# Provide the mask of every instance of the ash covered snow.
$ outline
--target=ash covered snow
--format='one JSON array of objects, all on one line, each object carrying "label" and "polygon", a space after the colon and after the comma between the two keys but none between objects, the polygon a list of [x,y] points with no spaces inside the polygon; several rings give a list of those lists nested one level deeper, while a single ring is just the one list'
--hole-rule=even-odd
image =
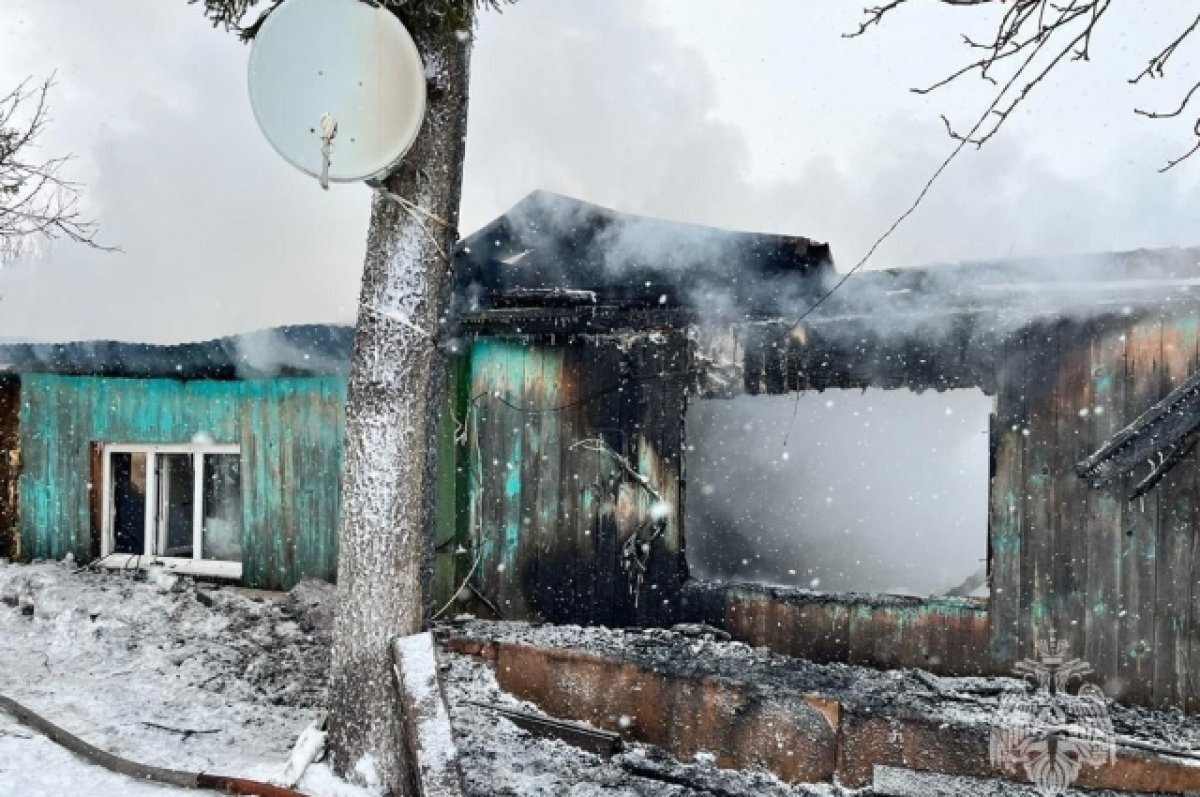
[{"label": "ash covered snow", "polygon": [[[79,572],[71,563],[0,566],[0,691],[92,744],[141,763],[269,780],[281,772],[296,741],[325,705],[334,589],[328,585],[304,581],[288,595],[258,593],[159,574]],[[508,721],[466,701],[513,706],[540,713],[500,691],[486,662],[444,652],[442,675],[468,793],[480,797],[559,795],[582,797],[684,796],[701,794],[830,797],[847,793],[830,786],[790,787],[763,773],[724,772],[704,763],[681,763],[650,747],[635,746],[610,761],[556,741],[534,738]],[[190,793],[130,779],[89,764],[0,712],[0,794],[51,797],[84,791],[91,797],[152,797]],[[297,788],[315,797],[366,797],[372,792],[340,782],[322,763],[310,766]],[[630,772],[661,773],[705,785],[701,791]]]},{"label": "ash covered snow", "polygon": [[494,712],[477,704],[494,705],[545,716],[535,705],[518,700],[498,687],[490,666],[481,659],[444,650],[440,654],[443,681],[460,753],[466,790],[470,797],[692,797],[700,795],[721,795],[725,797],[838,797],[854,793],[829,784],[787,785],[767,773],[720,770],[703,761],[681,762],[652,747],[629,743],[623,752],[609,759],[579,749],[557,740],[535,737]]},{"label": "ash covered snow", "polygon": [[[915,670],[880,670],[837,663],[822,664],[777,654],[734,641],[662,629],[617,629],[471,620],[450,624],[455,634],[474,639],[515,642],[568,649],[629,661],[653,670],[680,676],[735,681],[754,685],[765,697],[816,693],[837,699],[843,705],[886,715],[928,718],[959,726],[992,726],[1002,693],[1025,690],[1025,682],[1015,678],[981,677],[946,678]],[[1028,788],[1008,781],[922,775],[918,777],[893,771],[891,785],[907,779],[915,791],[868,788],[860,792],[838,791],[836,786],[813,784],[790,791],[776,780],[773,789],[758,786],[742,792],[724,785],[706,787],[716,794],[857,794],[861,795],[954,794],[983,797],[1028,795]],[[1178,710],[1162,711],[1110,703],[1108,709],[1117,738],[1165,746],[1183,752],[1200,751],[1200,715],[1185,715]],[[670,760],[664,772],[694,780],[694,771],[680,770],[680,764],[648,748],[635,746],[631,754]],[[660,783],[658,791],[584,791],[579,794],[690,794],[702,792],[664,790]],[[1131,792],[1089,791],[1096,797],[1133,796]],[[495,690],[489,667],[475,677],[488,682],[487,690]],[[480,716],[455,726],[481,727]],[[734,779],[753,777],[750,773],[722,773]],[[628,768],[628,756],[619,756],[612,761]],[[935,784],[946,791],[927,791]],[[512,697],[500,693],[511,705]],[[460,684],[455,692],[468,690]],[[451,663],[451,674],[459,664]]]},{"label": "ash covered snow", "polygon": [[[0,691],[92,744],[144,764],[270,780],[280,774],[297,739],[321,712],[326,700],[334,590],[328,585],[304,582],[288,595],[254,592],[165,575],[79,571],[71,563],[5,564],[0,563]],[[501,690],[487,661],[441,649],[441,673],[467,793],[473,797],[680,797],[707,794],[735,797],[839,797],[853,793],[831,784],[787,785],[767,773],[718,770],[707,756],[681,762],[653,747],[633,743],[609,759],[551,739],[536,738],[484,706],[496,705],[543,714]],[[816,691],[890,711],[915,710],[956,721],[987,721],[1003,689],[1020,686],[1012,679],[948,679],[907,671],[881,672],[864,668],[791,659],[740,644],[662,630],[633,631],[472,621],[453,625],[456,634],[610,653],[669,672],[749,681],[771,690]],[[0,794],[42,797],[81,792],[98,797],[151,797],[185,792],[126,778],[89,764],[0,712]],[[1185,749],[1200,747],[1200,718],[1110,706],[1116,732]],[[309,767],[297,788],[314,797],[369,797],[375,790],[349,786],[320,762]],[[1016,794],[992,783],[978,794]]]}]

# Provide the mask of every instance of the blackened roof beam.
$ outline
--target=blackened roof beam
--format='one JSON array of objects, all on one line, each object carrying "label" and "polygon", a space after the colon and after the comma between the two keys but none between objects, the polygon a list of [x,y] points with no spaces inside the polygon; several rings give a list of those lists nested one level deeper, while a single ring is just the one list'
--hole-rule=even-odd
[{"label": "blackened roof beam", "polygon": [[1196,373],[1125,427],[1093,454],[1076,465],[1076,473],[1096,488],[1109,484],[1145,464],[1151,465],[1151,473],[1137,485],[1129,500],[1142,496],[1155,486],[1195,445],[1197,431],[1200,427],[1200,373]]}]

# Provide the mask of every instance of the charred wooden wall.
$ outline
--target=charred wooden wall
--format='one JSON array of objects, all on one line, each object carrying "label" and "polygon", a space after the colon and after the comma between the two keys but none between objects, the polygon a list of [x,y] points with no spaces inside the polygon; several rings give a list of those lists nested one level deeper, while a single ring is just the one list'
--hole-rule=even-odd
[{"label": "charred wooden wall", "polygon": [[1027,330],[1007,343],[999,369],[995,478],[992,491],[991,543],[992,559],[992,657],[1004,662],[1035,655],[1037,644],[1053,632],[1070,642],[1072,653],[1090,662],[1108,693],[1131,702],[1197,708],[1200,702],[1200,575],[1195,558],[1200,497],[1196,453],[1190,453],[1151,493],[1131,502],[1127,500],[1140,473],[1103,488],[1091,490],[1072,468],[1197,369],[1200,316],[1194,309],[1170,314],[1084,323],[1064,322]]},{"label": "charred wooden wall", "polygon": [[20,392],[20,382],[18,377],[0,378],[0,557],[16,561],[20,556],[19,509],[20,447],[19,424]]},{"label": "charred wooden wall", "polygon": [[[478,338],[470,361],[470,508],[465,537],[480,547],[479,590],[503,616],[567,622],[626,624],[686,619],[711,621],[750,643],[821,660],[929,669],[944,674],[1006,673],[1053,633],[1093,666],[1107,693],[1130,702],[1200,708],[1200,514],[1200,477],[1194,452],[1145,498],[1128,502],[1134,479],[1092,490],[1073,467],[1195,370],[1200,362],[1200,311],[1181,304],[1170,314],[1041,321],[993,338],[967,332],[915,351],[892,339],[752,324],[713,337],[693,332]],[[686,581],[683,547],[684,406],[689,394],[751,393],[855,386],[931,389],[977,386],[996,396],[989,532],[991,598],[984,602],[819,596],[755,585],[710,586]],[[670,496],[669,534],[654,544],[650,575],[635,602],[622,564],[621,544],[648,515],[649,501],[612,457],[576,444],[601,438]]]},{"label": "charred wooden wall", "polygon": [[918,391],[978,387],[994,392],[995,348],[989,328],[968,315],[949,320],[909,321],[902,324],[858,318],[792,323],[777,320],[695,326],[691,334],[698,363],[696,391],[703,396],[728,396],[743,393],[754,395],[839,388],[905,388]]},{"label": "charred wooden wall", "polygon": [[755,584],[723,584],[692,580],[684,587],[684,617],[723,629],[739,640],[785,654],[823,663],[838,662],[882,668],[919,668],[947,674],[979,675],[1008,673],[1007,667],[990,656],[987,601],[970,598],[822,594],[794,588]]},{"label": "charred wooden wall", "polygon": [[[469,357],[470,409],[467,414],[468,508],[462,538],[479,559],[477,582],[483,611],[510,618],[580,623],[626,624],[666,622],[676,615],[683,570],[679,519],[685,341],[679,335],[626,337],[603,335],[562,339],[479,338]],[[663,534],[649,543],[647,568],[639,588],[632,577],[638,568],[622,548],[632,534],[649,541],[656,516],[665,511]],[[654,510],[651,492],[638,483],[621,460],[643,475],[665,505]]]}]

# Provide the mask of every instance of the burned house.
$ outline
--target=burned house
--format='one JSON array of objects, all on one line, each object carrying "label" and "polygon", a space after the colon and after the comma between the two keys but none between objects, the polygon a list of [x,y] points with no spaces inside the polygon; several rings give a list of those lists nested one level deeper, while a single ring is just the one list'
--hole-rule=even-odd
[{"label": "burned house", "polygon": [[[434,605],[486,617],[621,627],[705,623],[753,645],[809,660],[928,670],[943,675],[1007,674],[1053,635],[1092,666],[1108,694],[1132,703],[1196,708],[1200,701],[1200,594],[1196,590],[1197,458],[1200,255],[1188,250],[858,273],[844,283],[827,246],[804,238],[729,232],[626,215],[551,194],[536,193],[461,243],[455,258],[456,291],[439,444]],[[288,587],[304,576],[335,577],[345,376],[352,334],[348,328],[300,327],[183,346],[80,344],[0,347],[0,547],[15,559],[74,557],[112,567],[166,566],[264,588]]]},{"label": "burned house", "polygon": [[14,559],[61,558],[71,553],[77,561],[124,569],[158,565],[179,573],[238,580],[254,587],[287,588],[306,575],[331,580],[335,577],[346,370],[352,336],[351,328],[311,326],[282,328],[201,343],[161,346],[111,342],[0,346],[0,553]]},{"label": "burned house", "polygon": [[945,675],[1006,674],[1053,634],[1092,666],[1107,692],[1129,702],[1196,708],[1200,700],[1200,593],[1196,593],[1196,381],[1200,326],[1200,254],[1186,250],[859,273],[841,284],[828,247],[802,238],[736,233],[628,216],[551,194],[536,193],[463,242],[457,256],[457,347],[444,443],[457,465],[441,469],[438,584],[465,584],[458,602],[481,616],[617,626],[705,622],[754,645],[818,661],[921,668]]}]

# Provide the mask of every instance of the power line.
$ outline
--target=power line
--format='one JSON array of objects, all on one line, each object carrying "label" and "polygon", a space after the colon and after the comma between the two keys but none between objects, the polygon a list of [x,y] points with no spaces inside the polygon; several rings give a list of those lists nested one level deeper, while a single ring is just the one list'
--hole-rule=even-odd
[{"label": "power line", "polygon": [[[788,331],[792,331],[846,283],[846,281],[863,267],[883,243],[894,233],[896,229],[914,213],[931,190],[935,183],[969,143],[974,143],[978,146],[981,142],[974,140],[975,135],[990,117],[1007,93],[1022,75],[1050,38],[1046,37],[1034,48],[1029,56],[1008,81],[997,93],[995,98],[980,116],[974,125],[965,135],[956,136],[958,143],[932,174],[909,207],[878,237],[859,261],[839,279],[831,289],[820,297],[792,323]],[[1072,2],[1068,9],[1076,3]]]}]

